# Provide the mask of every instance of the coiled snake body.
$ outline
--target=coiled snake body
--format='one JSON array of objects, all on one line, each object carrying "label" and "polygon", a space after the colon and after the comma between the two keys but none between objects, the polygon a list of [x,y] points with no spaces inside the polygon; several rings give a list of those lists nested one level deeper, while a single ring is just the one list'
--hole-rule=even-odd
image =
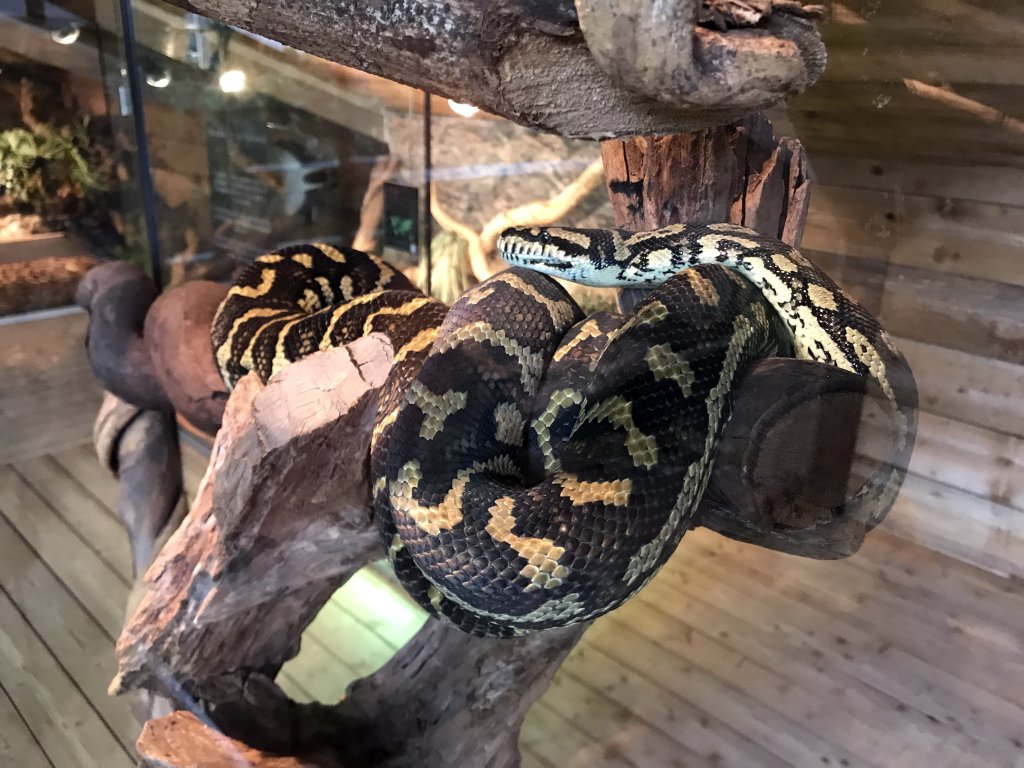
[{"label": "coiled snake body", "polygon": [[[401,274],[373,256],[323,245],[294,247],[261,257],[242,272],[215,317],[212,342],[217,363],[229,387],[250,369],[265,379],[292,359],[375,332],[387,334],[395,350],[394,366],[382,390],[371,450],[375,514],[388,552],[403,585],[423,606],[468,632],[502,637],[591,619],[619,605],[648,582],[677,546],[705,489],[734,384],[751,362],[763,356],[794,354],[871,377],[889,404],[897,433],[896,459],[870,479],[836,514],[857,514],[873,526],[887,513],[902,482],[916,424],[916,391],[909,367],[876,321],[799,253],[777,241],[731,225],[686,224],[634,235],[610,230],[515,229],[504,232],[498,248],[516,266],[468,290],[450,309],[418,292]],[[544,272],[598,285],[647,284],[655,287],[626,318],[604,313],[585,318],[571,297]]]}]

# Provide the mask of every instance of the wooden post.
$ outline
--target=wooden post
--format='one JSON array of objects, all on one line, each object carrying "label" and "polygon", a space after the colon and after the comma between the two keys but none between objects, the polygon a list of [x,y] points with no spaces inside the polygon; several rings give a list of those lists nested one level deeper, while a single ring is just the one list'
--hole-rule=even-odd
[{"label": "wooden post", "polygon": [[[874,393],[864,378],[815,363],[780,359],[760,362],[745,378],[735,398],[733,415],[727,423],[709,487],[695,521],[733,538],[808,557],[833,558],[855,553],[863,539],[867,521],[835,516],[833,510],[846,497],[855,456],[855,445],[864,398]],[[617,227],[639,232],[685,221],[732,222],[798,247],[806,219],[810,190],[805,151],[796,139],[775,139],[770,122],[755,114],[738,123],[674,136],[613,139],[601,144],[608,190]],[[621,309],[628,310],[647,292],[642,289],[623,289],[618,297]]]},{"label": "wooden post", "polygon": [[[793,139],[775,140],[770,123],[762,115],[754,115],[739,123],[679,135],[608,140],[601,144],[607,185],[616,227],[639,232],[686,221],[725,222],[737,223],[797,246],[803,231],[809,199],[806,156],[801,144]],[[643,293],[631,289],[620,292],[620,305],[629,309]]]}]

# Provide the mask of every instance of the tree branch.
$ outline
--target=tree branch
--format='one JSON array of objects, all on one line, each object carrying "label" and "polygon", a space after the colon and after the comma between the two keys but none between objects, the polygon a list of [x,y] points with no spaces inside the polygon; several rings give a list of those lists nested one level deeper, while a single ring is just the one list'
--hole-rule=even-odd
[{"label": "tree branch", "polygon": [[[677,20],[653,15],[635,37],[637,46],[648,50],[668,40],[665,30],[676,22],[680,32],[669,39],[682,46],[676,51],[665,48],[660,67],[700,86],[675,93],[641,91],[616,68],[621,56],[634,59],[625,67],[634,70],[643,65],[633,50],[614,51],[613,39],[600,44],[600,32],[628,17],[640,25],[641,17],[581,0],[587,43],[580,34],[576,9],[570,0],[543,3],[532,0],[406,0],[385,4],[345,0],[172,0],[176,5],[285,43],[319,56],[480,108],[531,127],[575,137],[594,138],[632,134],[674,133],[732,121],[751,109],[764,108],[810,85],[824,68],[824,49],[813,22],[785,8],[776,9],[759,27],[718,31],[695,26],[699,0],[680,0]],[[601,67],[590,53],[596,46]]]}]

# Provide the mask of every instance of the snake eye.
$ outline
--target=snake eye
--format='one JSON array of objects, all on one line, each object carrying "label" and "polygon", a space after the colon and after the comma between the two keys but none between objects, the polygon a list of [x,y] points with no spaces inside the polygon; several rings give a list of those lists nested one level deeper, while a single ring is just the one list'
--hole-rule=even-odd
[{"label": "snake eye", "polygon": [[552,238],[549,232],[543,229],[540,233],[541,242],[547,244],[551,242]]}]

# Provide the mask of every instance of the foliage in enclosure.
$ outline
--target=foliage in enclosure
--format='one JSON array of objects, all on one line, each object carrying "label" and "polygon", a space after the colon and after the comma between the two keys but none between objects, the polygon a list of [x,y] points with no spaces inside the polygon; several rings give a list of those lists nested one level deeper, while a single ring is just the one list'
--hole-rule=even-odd
[{"label": "foliage in enclosure", "polygon": [[19,127],[11,128],[0,132],[0,187],[3,195],[19,206],[43,215],[59,213],[107,189],[109,183],[91,161],[90,154],[89,125],[86,119],[57,127],[46,123],[37,124],[33,130]]}]

